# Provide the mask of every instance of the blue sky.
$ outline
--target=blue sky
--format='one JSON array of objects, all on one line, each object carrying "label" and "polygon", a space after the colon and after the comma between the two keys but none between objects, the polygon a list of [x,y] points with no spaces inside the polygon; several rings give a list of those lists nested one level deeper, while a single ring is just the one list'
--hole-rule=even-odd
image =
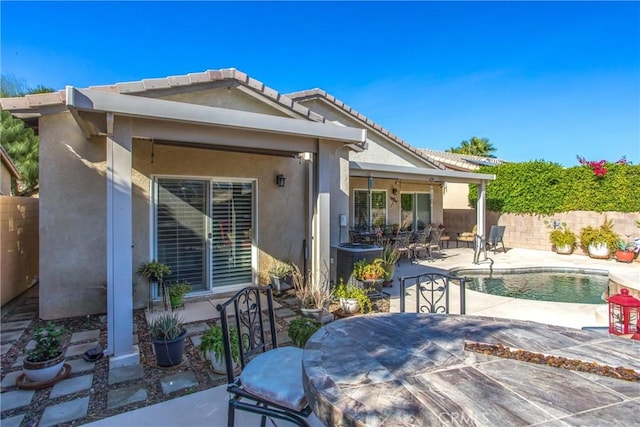
[{"label": "blue sky", "polygon": [[24,80],[30,88],[40,84],[62,90],[66,84],[81,87],[235,67],[282,93],[320,87],[418,148],[444,150],[474,136],[485,137],[498,149],[495,155],[508,161],[547,160],[570,166],[577,164],[576,156],[614,161],[624,155],[635,164],[640,163],[640,2],[142,2],[14,2],[3,0],[0,4],[1,72]]}]

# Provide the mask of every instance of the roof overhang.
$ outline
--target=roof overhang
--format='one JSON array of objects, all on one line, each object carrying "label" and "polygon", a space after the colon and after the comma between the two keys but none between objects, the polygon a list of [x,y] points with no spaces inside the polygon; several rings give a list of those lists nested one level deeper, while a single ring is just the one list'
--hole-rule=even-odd
[{"label": "roof overhang", "polygon": [[349,146],[353,145],[360,146],[366,142],[366,130],[304,120],[236,110],[158,99],[105,92],[68,86],[66,90],[67,106],[86,133],[94,134],[99,130],[83,119],[82,113],[110,113],[121,116],[158,121],[245,130],[342,142]]},{"label": "roof overhang", "polygon": [[9,171],[12,176],[16,179],[20,179],[21,178],[20,174],[15,165],[4,148],[0,144],[0,160],[5,166]]},{"label": "roof overhang", "polygon": [[373,177],[400,180],[398,179],[421,181],[432,183],[444,182],[455,183],[480,183],[484,181],[496,180],[496,176],[492,174],[485,174],[448,170],[432,169],[371,163],[355,162],[350,163],[350,176],[359,177]]}]

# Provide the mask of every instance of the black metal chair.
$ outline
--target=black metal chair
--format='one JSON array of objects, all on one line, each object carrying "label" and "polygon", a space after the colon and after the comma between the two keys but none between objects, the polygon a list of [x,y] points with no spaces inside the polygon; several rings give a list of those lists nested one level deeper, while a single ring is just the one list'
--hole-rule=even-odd
[{"label": "black metal chair", "polygon": [[504,233],[507,226],[503,226],[491,225],[489,236],[486,243],[493,248],[494,254],[495,254],[497,249],[498,243],[502,243],[503,252],[506,252],[503,240]]},{"label": "black metal chair", "polygon": [[405,312],[406,306],[407,288],[415,285],[415,311],[418,313],[449,313],[449,296],[450,282],[458,282],[460,289],[460,314],[465,314],[466,310],[465,305],[465,300],[466,278],[453,276],[437,273],[424,273],[419,275],[403,277],[400,278],[400,311]]},{"label": "black metal chair", "polygon": [[[223,334],[225,361],[228,384],[227,390],[231,395],[229,402],[228,427],[234,427],[236,409],[262,415],[261,426],[265,427],[267,417],[285,420],[300,426],[308,427],[309,423],[305,419],[311,412],[304,392],[302,380],[302,349],[293,347],[278,347],[276,333],[272,291],[271,287],[250,286],[239,291],[227,301],[217,305],[216,309],[220,312],[221,325]],[[234,368],[231,353],[231,333],[238,333],[237,340],[240,345],[239,374]]]}]

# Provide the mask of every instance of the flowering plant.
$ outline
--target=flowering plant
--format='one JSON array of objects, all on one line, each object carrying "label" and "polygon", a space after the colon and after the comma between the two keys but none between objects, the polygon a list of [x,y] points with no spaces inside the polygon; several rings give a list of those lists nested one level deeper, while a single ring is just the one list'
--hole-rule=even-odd
[{"label": "flowering plant", "polygon": [[[604,160],[596,161],[588,161],[583,157],[578,155],[577,157],[579,164],[589,167],[593,170],[595,176],[601,178],[605,176],[608,171],[606,167],[608,162]],[[630,162],[626,160],[626,156],[622,156],[615,164],[626,165],[630,164]]]}]

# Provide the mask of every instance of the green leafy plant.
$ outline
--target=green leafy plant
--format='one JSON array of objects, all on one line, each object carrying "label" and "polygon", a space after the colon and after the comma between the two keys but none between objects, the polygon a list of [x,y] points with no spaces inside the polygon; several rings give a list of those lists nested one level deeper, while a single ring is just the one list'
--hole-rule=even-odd
[{"label": "green leafy plant", "polygon": [[310,337],[324,325],[320,322],[306,317],[298,317],[289,323],[288,328],[288,333],[293,343],[296,347],[303,348]]},{"label": "green leafy plant", "polygon": [[185,294],[191,290],[191,287],[189,283],[185,281],[181,282],[177,282],[172,284],[168,284],[167,289],[171,303],[171,307],[175,308],[181,305]]},{"label": "green leafy plant", "polygon": [[386,273],[384,266],[384,260],[380,258],[377,258],[370,262],[368,259],[362,259],[354,263],[353,275],[356,279],[361,281],[368,280],[376,280],[384,278]]},{"label": "green leafy plant", "polygon": [[165,264],[152,260],[154,261],[142,263],[139,268],[137,272],[138,276],[146,278],[151,281],[163,282],[164,277],[172,274],[170,267]]},{"label": "green leafy plant", "polygon": [[341,278],[339,284],[334,288],[333,293],[333,297],[341,299],[357,299],[360,309],[363,313],[365,313],[372,311],[372,305],[371,301],[366,292],[363,288],[357,286],[351,285],[346,285]]},{"label": "green leafy plant", "polygon": [[269,268],[269,274],[281,278],[285,278],[292,275],[294,271],[294,267],[292,263],[278,260]]},{"label": "green leafy plant", "polygon": [[[496,166],[484,166],[477,171],[481,173],[494,174],[497,179],[488,183],[486,188],[487,206],[489,210],[498,212],[549,215],[554,213],[580,210],[602,212],[610,211],[625,212],[640,212],[640,188],[637,184],[640,180],[640,166],[616,162],[604,164],[608,172],[603,176],[596,176],[593,169],[583,165],[566,168],[559,164],[536,160],[536,161],[517,163],[506,163]],[[469,199],[471,206],[475,206],[477,201],[477,185],[472,184],[469,191]]]},{"label": "green leafy plant", "polygon": [[605,244],[612,253],[617,249],[617,244],[620,239],[619,235],[613,230],[614,221],[609,220],[605,217],[604,223],[598,227],[587,226],[582,229],[579,236],[581,245],[586,249],[590,244]]},{"label": "green leafy plant", "polygon": [[619,240],[618,240],[616,249],[619,251],[630,252],[632,252],[634,247],[632,243],[629,243],[621,239]]},{"label": "green leafy plant", "polygon": [[[556,248],[560,247],[569,246],[572,248],[575,248],[577,241],[577,235],[572,231],[568,228],[566,223],[562,223],[559,228],[556,228],[552,230],[549,236],[549,240]],[[550,227],[548,223],[547,222],[547,226]]]},{"label": "green leafy plant", "polygon": [[26,359],[31,362],[43,362],[54,358],[62,353],[62,334],[65,332],[63,327],[54,325],[52,322],[48,322],[44,327],[38,323],[34,328],[33,340],[35,341],[35,347],[27,353]]},{"label": "green leafy plant", "polygon": [[177,313],[171,312],[164,312],[151,320],[150,325],[150,329],[152,338],[162,340],[172,340],[178,337],[185,331],[183,318]]},{"label": "green leafy plant", "polygon": [[[224,343],[222,329],[220,325],[213,325],[202,335],[200,344],[198,348],[204,354],[211,351],[213,352],[218,360],[223,360],[224,356]],[[240,354],[239,339],[237,329],[234,327],[230,327],[229,331],[231,347],[231,355],[232,359],[235,363],[239,363],[240,359]]]},{"label": "green leafy plant", "polygon": [[385,271],[384,279],[388,281],[393,279],[393,274],[395,270],[395,266],[400,256],[400,252],[398,250],[395,245],[388,241],[383,243],[382,264]]}]

